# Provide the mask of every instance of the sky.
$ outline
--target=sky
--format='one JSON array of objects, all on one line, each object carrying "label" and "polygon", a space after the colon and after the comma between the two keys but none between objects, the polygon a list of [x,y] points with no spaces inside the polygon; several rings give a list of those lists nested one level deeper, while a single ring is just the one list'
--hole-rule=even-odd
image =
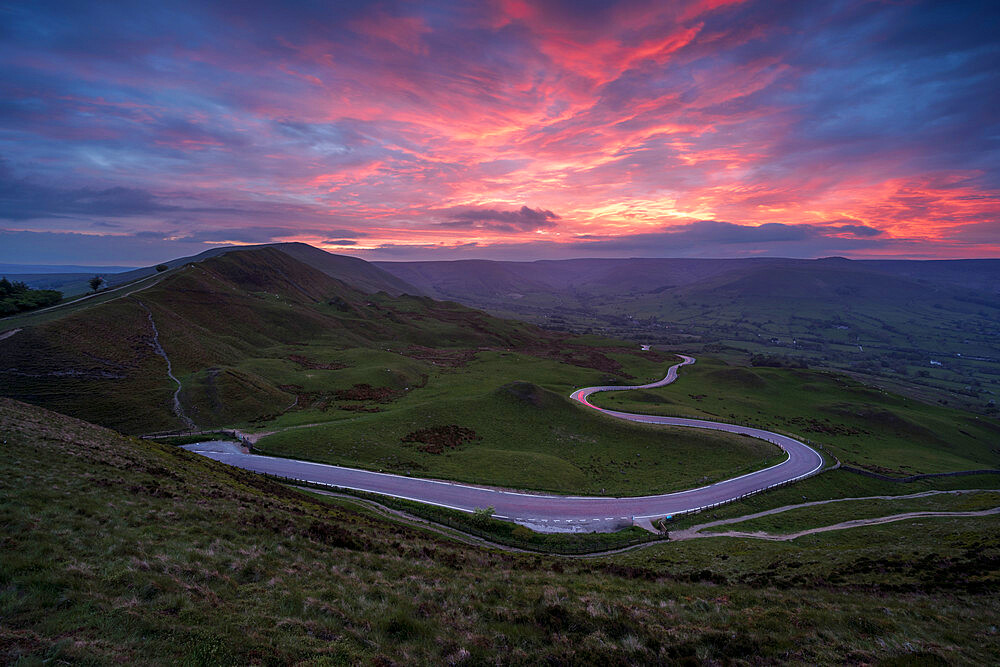
[{"label": "sky", "polygon": [[0,2],[0,263],[144,265],[228,244],[298,241],[371,260],[552,259],[575,257],[1000,257],[1000,2],[781,0],[391,2],[58,2]]}]

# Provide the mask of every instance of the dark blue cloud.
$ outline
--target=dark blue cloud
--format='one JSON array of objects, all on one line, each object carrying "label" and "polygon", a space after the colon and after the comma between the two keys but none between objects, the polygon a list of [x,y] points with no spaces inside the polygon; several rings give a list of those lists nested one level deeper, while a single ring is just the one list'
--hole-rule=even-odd
[{"label": "dark blue cloud", "polygon": [[454,212],[448,221],[438,223],[443,227],[466,229],[488,229],[503,232],[532,231],[555,226],[560,216],[549,210],[539,208],[533,209],[527,206],[523,206],[519,209],[513,210],[501,210],[486,208],[471,208]]}]

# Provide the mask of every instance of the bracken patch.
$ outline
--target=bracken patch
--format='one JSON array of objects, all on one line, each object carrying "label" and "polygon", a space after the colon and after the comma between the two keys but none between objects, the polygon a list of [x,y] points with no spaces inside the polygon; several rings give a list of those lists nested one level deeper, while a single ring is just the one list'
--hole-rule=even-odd
[{"label": "bracken patch", "polygon": [[474,430],[452,424],[422,429],[412,432],[402,438],[403,442],[421,443],[420,451],[433,454],[441,454],[446,449],[455,449],[465,443],[480,439]]},{"label": "bracken patch", "polygon": [[349,389],[337,390],[334,394],[338,400],[363,401],[371,401],[383,403],[391,401],[399,397],[402,392],[388,387],[373,387],[368,384],[356,384]]}]

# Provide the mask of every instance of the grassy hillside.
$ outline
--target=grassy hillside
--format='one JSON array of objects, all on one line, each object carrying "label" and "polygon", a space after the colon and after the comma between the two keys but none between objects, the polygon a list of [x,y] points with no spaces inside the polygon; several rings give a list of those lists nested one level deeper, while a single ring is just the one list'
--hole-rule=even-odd
[{"label": "grassy hillside", "polygon": [[5,399],[0,401],[0,429],[5,439],[0,478],[0,661],[25,664],[58,662],[228,664],[412,663],[603,664],[665,663],[744,664],[766,662],[904,664],[888,661],[919,658],[926,664],[989,664],[1000,652],[1000,606],[995,595],[1000,551],[1000,522],[995,518],[922,521],[917,529],[897,524],[776,544],[713,540],[664,545],[612,558],[580,560],[503,553],[451,542],[440,535],[380,519],[352,505],[317,500],[166,445],[124,438],[107,430]]},{"label": "grassy hillside", "polygon": [[422,298],[365,294],[271,247],[228,253],[174,270],[150,288],[44,320],[0,341],[0,368],[4,394],[60,410],[130,432],[146,432],[176,428],[184,424],[172,410],[172,396],[176,386],[167,375],[166,364],[155,348],[156,336],[185,388],[182,400],[198,424],[206,427],[270,414],[296,397],[250,372],[234,368],[249,358],[289,355],[288,346],[376,347],[402,341],[417,345],[464,346],[535,344],[553,338],[528,326],[502,321],[463,307]]},{"label": "grassy hillside", "polygon": [[591,401],[604,407],[642,413],[702,417],[739,422],[800,435],[820,444],[842,462],[881,473],[902,475],[1000,467],[1000,422],[940,406],[923,403],[868,386],[842,375],[802,369],[752,368],[732,366],[718,359],[704,358],[682,370],[679,382],[659,389],[598,394]]}]

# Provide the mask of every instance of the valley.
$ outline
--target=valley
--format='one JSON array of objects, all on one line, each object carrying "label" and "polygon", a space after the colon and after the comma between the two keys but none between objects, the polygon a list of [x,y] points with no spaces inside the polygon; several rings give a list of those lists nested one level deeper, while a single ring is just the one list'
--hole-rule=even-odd
[{"label": "valley", "polygon": [[1000,382],[1000,351],[996,335],[1000,327],[1000,260],[929,261],[849,260],[838,258],[803,260],[761,258],[716,260],[684,259],[607,259],[524,262],[480,261],[432,262],[381,262],[377,265],[438,298],[447,298],[501,315],[530,321],[549,329],[601,334],[642,343],[654,343],[679,352],[719,356],[740,364],[819,367],[844,372],[896,392],[997,417]]},{"label": "valley", "polygon": [[[24,551],[0,572],[16,593],[1,609],[17,628],[35,627],[39,643],[4,634],[20,655],[53,642],[45,636],[75,622],[77,635],[114,639],[98,648],[62,647],[50,654],[75,659],[145,653],[127,624],[118,630],[84,621],[86,600],[109,599],[106,615],[140,624],[159,652],[187,660],[253,660],[265,644],[288,660],[312,650],[302,636],[328,636],[343,659],[452,655],[436,615],[422,617],[414,610],[449,596],[452,585],[494,591],[500,575],[539,612],[506,620],[502,630],[478,612],[458,623],[474,641],[464,650],[487,658],[497,640],[536,656],[553,630],[585,640],[614,635],[622,614],[663,620],[664,607],[644,601],[650,595],[741,599],[723,621],[713,602],[668,612],[685,624],[711,622],[764,655],[789,650],[807,660],[826,660],[833,649],[870,657],[894,652],[870,647],[869,637],[895,635],[931,653],[973,662],[990,643],[949,647],[908,634],[976,633],[968,619],[998,614],[987,591],[997,575],[996,489],[1000,488],[1000,425],[992,417],[894,392],[860,376],[798,364],[752,365],[729,346],[689,338],[639,344],[595,333],[556,331],[422,295],[428,291],[370,265],[354,281],[351,266],[299,247],[275,245],[240,249],[181,263],[126,290],[47,311],[1,320],[2,420],[13,470],[0,504],[7,526],[27,526],[35,515],[48,523],[29,530],[50,558],[79,570],[31,569],[41,556],[11,532],[3,547]],[[795,598],[815,610],[793,650],[778,629],[750,622],[753,608]],[[247,635],[236,624],[200,631],[213,599],[247,606],[266,629],[280,616],[296,627],[287,643],[263,628]],[[111,560],[99,568],[89,545],[56,542],[65,531],[90,531],[92,521],[114,524],[121,535],[147,531],[130,546],[97,546]],[[880,603],[909,614],[905,623],[853,627],[849,614],[873,615],[853,599],[858,586],[879,590]],[[692,625],[670,651],[724,660],[734,645]],[[347,582],[381,600],[329,617],[318,594]],[[385,576],[431,578],[439,584],[408,590],[410,604],[385,595]],[[794,461],[768,441],[796,443],[817,459],[793,474],[784,472]],[[172,631],[121,600],[138,594],[154,612],[186,619]],[[629,623],[636,660],[650,658],[664,646]],[[958,616],[944,626],[918,620],[947,598]],[[591,620],[574,630],[550,625],[550,614],[585,613]],[[44,623],[37,614],[50,606],[51,590],[71,601]],[[216,442],[234,431],[244,436],[250,455]],[[620,597],[636,579],[653,588],[641,599]],[[334,553],[352,563],[349,573],[317,563]],[[549,655],[577,660],[584,648],[551,648]],[[293,584],[277,572],[289,565],[310,581]],[[702,352],[677,364],[680,342]],[[618,643],[590,649],[602,656],[619,655]],[[58,518],[70,493],[81,508]],[[713,431],[679,426],[691,420],[716,424]],[[267,592],[277,580],[290,592],[277,598]],[[216,461],[273,474],[265,478]],[[488,573],[472,585],[470,569]],[[901,546],[875,548],[873,539]]]}]

